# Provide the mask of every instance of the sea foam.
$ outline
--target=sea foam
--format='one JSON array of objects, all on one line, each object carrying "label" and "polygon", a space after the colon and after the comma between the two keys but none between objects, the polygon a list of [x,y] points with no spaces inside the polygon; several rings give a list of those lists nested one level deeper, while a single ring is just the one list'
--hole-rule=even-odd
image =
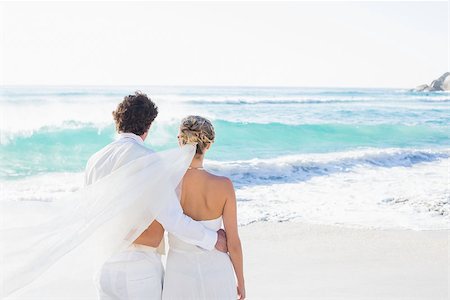
[{"label": "sea foam", "polygon": [[[229,162],[209,161],[205,163],[206,168],[213,173],[231,178],[235,186],[238,203],[240,225],[263,221],[290,222],[298,221],[312,223],[371,228],[402,228],[419,230],[432,229],[449,229],[449,188],[447,182],[450,159],[450,149],[441,152],[394,149],[379,150],[375,149],[369,149],[362,151],[352,151],[340,153],[290,156],[264,160],[254,160]],[[15,180],[2,182],[2,198],[0,207],[8,207],[10,212],[18,203],[28,203],[37,212],[33,219],[44,220],[52,216],[52,212],[63,207],[68,196],[83,187],[83,172],[75,173],[48,173]],[[6,222],[14,222],[14,216],[6,216]]]}]

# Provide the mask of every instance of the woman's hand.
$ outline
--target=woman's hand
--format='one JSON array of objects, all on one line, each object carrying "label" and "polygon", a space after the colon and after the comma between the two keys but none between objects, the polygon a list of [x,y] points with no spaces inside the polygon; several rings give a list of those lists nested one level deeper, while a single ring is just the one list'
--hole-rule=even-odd
[{"label": "woman's hand", "polygon": [[238,284],[237,289],[238,299],[240,300],[244,300],[246,297],[245,286],[242,282],[242,284]]}]

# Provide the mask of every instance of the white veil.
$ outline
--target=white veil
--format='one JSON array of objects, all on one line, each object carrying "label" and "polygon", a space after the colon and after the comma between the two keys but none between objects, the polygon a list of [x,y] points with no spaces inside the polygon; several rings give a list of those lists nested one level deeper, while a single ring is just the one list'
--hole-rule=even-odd
[{"label": "white veil", "polygon": [[[29,299],[30,295],[35,299],[95,299],[95,290],[93,286],[94,273],[111,255],[129,246],[149,225],[171,197],[175,197],[175,190],[189,166],[195,152],[195,146],[186,145],[180,148],[146,155],[130,162],[94,183],[74,193],[68,203],[55,218],[35,226],[7,228],[0,229],[0,299]],[[0,214],[9,213],[1,210]]]}]

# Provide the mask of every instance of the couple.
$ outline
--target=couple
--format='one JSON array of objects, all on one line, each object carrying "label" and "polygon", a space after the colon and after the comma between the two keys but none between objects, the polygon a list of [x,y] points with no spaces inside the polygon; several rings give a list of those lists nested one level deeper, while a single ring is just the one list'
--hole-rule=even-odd
[{"label": "couple", "polygon": [[[97,288],[100,300],[186,299],[245,299],[242,250],[237,225],[236,200],[233,185],[229,179],[211,174],[203,168],[204,155],[210,148],[215,138],[215,132],[211,122],[201,116],[189,116],[182,120],[179,130],[178,141],[180,146],[191,144],[196,145],[195,154],[177,189],[177,197],[172,197],[171,202],[166,204],[146,230],[126,249],[114,254],[101,268],[96,277]],[[144,145],[151,125],[158,113],[156,105],[143,93],[137,92],[133,95],[126,96],[113,113],[119,139],[102,149],[91,157],[86,166],[86,185],[92,184],[130,162],[153,152]],[[166,229],[169,233],[169,250],[165,273],[161,261],[161,254],[165,253],[163,236]],[[158,198],[158,194],[148,195],[150,201],[154,198]],[[221,228],[223,224],[227,235]]]}]

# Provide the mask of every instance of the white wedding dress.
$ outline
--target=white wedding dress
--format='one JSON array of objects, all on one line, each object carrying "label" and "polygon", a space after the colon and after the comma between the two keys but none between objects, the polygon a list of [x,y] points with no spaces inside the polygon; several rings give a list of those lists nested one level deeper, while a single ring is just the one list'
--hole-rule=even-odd
[{"label": "white wedding dress", "polygon": [[[205,250],[193,245],[184,242],[175,236],[169,233],[169,243],[170,249],[168,254],[163,291],[163,300],[177,300],[184,299],[201,300],[199,299],[210,300],[218,299],[222,300],[237,299],[237,290],[235,277],[233,267],[228,254],[219,251],[215,249],[210,251]],[[222,217],[212,220],[200,221],[204,226],[213,230],[219,230],[222,226]]]}]

